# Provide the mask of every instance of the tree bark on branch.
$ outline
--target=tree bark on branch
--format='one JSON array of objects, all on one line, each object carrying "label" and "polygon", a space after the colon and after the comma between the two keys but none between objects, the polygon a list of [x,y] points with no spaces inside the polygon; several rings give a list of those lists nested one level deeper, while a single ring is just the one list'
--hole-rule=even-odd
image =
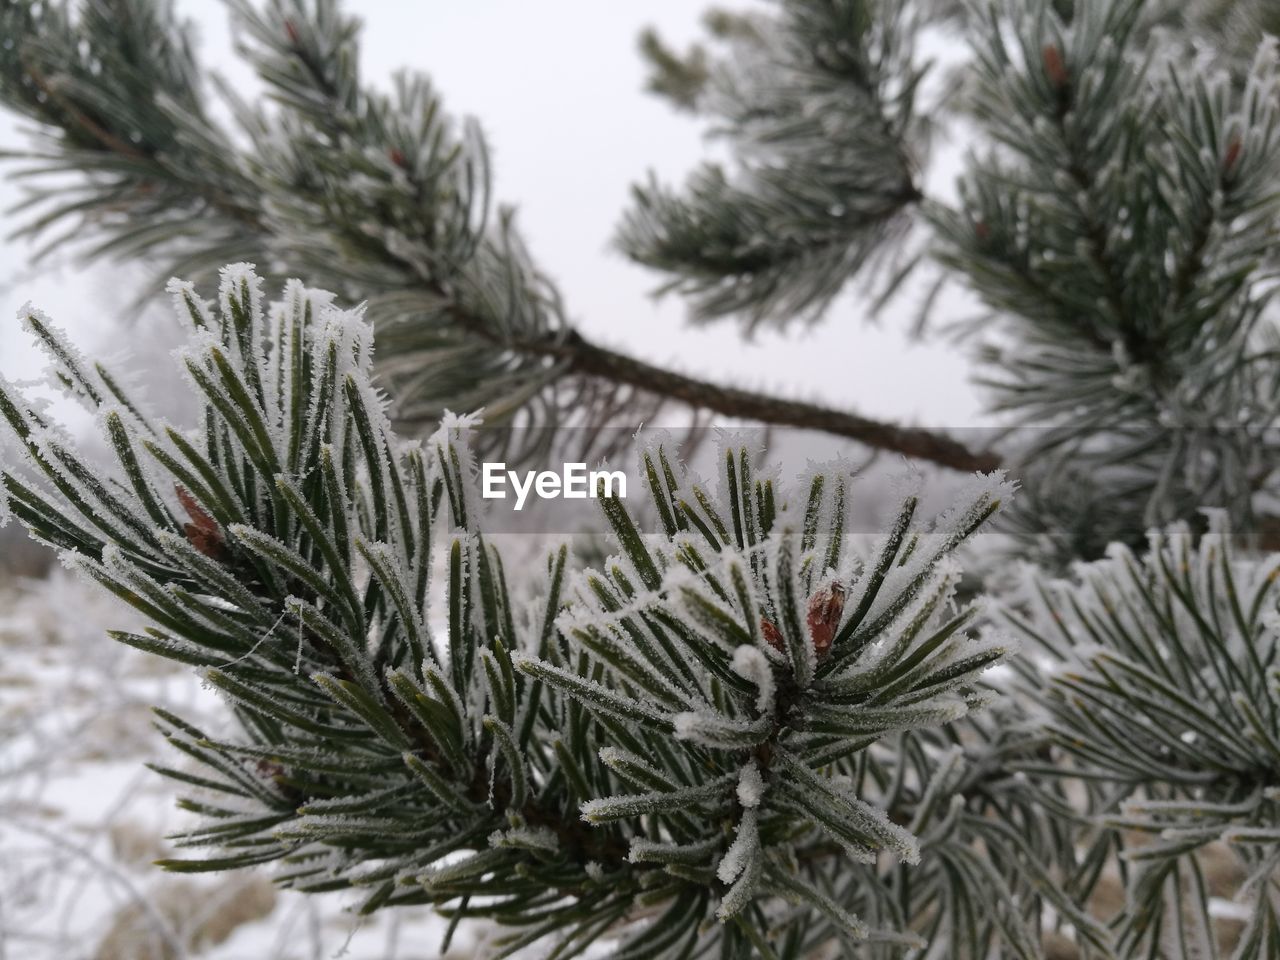
[{"label": "tree bark on branch", "polygon": [[872,419],[855,413],[708,382],[665,369],[591,343],[574,330],[550,351],[569,360],[570,370],[633,386],[714,413],[767,424],[815,430],[858,441],[876,449],[899,453],[910,458],[924,460],[962,472],[991,471],[1001,466],[999,455],[987,450],[975,451],[945,433]]}]

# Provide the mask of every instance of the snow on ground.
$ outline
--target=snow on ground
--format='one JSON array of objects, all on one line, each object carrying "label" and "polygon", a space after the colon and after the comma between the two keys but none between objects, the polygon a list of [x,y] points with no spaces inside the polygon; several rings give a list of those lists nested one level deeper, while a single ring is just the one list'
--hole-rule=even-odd
[{"label": "snow on ground", "polygon": [[[155,704],[216,730],[223,715],[219,701],[189,671],[108,640],[104,630],[139,628],[136,616],[100,592],[58,568],[47,579],[0,586],[0,960],[322,960],[339,956],[352,960],[427,960],[438,957],[444,923],[425,910],[397,909],[358,922],[341,895],[308,896],[272,888],[265,871],[191,877],[163,873],[151,861],[172,852],[163,838],[189,823],[175,806],[175,785],[143,766],[147,759],[178,767],[182,760],[150,725],[150,708]],[[461,930],[449,957],[485,957],[484,930]]]}]

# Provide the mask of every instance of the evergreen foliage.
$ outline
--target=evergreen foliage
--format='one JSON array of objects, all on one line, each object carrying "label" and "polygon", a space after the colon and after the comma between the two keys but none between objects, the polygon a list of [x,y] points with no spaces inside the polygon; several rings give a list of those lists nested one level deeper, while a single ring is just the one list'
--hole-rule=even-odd
[{"label": "evergreen foliage", "polygon": [[[738,314],[749,331],[765,322],[781,323],[821,313],[857,270],[893,246],[888,242],[904,228],[903,208],[923,198],[915,181],[921,125],[915,104],[923,70],[915,63],[913,43],[918,24],[913,5],[854,2],[784,3],[768,29],[740,30],[729,38],[729,51],[700,98],[730,140],[737,164],[732,174],[712,163],[693,173],[684,196],[653,182],[636,189],[635,205],[620,228],[619,243],[633,259],[672,275],[669,287],[691,296],[695,318],[706,320]],[[669,62],[661,63],[655,84],[680,87]]]},{"label": "evergreen foliage", "polygon": [[1001,149],[973,163],[961,184],[961,209],[934,208],[944,262],[962,271],[1001,320],[981,357],[993,407],[1028,428],[1024,455],[1030,463],[1070,463],[1074,476],[1122,500],[1131,532],[1193,515],[1199,505],[1223,506],[1241,526],[1250,516],[1252,496],[1272,469],[1277,378],[1274,329],[1264,318],[1271,295],[1269,250],[1276,223],[1280,150],[1274,44],[1264,44],[1240,91],[1225,72],[1186,76],[1175,62],[1152,51],[1138,29],[1143,3],[1083,4],[1069,30],[1051,17],[995,17],[974,28],[973,113]]},{"label": "evergreen foliage", "polygon": [[[50,248],[74,241],[88,257],[141,258],[158,267],[158,275],[210,280],[224,263],[250,258],[275,277],[316,276],[349,302],[365,302],[379,333],[379,376],[394,398],[393,417],[405,429],[428,433],[445,409],[485,409],[487,425],[517,424],[507,460],[543,453],[558,426],[579,427],[594,442],[603,426],[650,421],[667,401],[735,416],[827,430],[967,470],[990,468],[993,458],[969,452],[957,441],[827,408],[724,387],[644,363],[590,342],[568,323],[560,292],[532,262],[509,209],[493,204],[487,146],[476,122],[452,120],[425,76],[398,72],[389,95],[367,87],[359,71],[359,24],[329,0],[230,1],[239,54],[254,68],[271,106],[248,103],[196,61],[187,29],[164,0],[90,0],[76,16],[65,3],[0,0],[0,94],[2,103],[37,123],[34,149],[13,154],[30,189],[19,234]],[[228,104],[235,125],[228,130],[205,109],[202,90],[208,85]],[[82,175],[70,191],[61,175],[69,169]]]},{"label": "evergreen foliage", "polygon": [[1002,618],[1044,655],[1043,661],[1025,657],[1019,664],[1038,736],[1065,759],[1058,767],[1033,758],[1023,769],[1079,781],[1087,790],[1086,814],[1098,825],[1083,862],[1096,864],[1117,853],[1128,871],[1129,905],[1114,927],[1120,956],[1216,956],[1204,865],[1196,855],[1210,844],[1231,844],[1248,871],[1240,890],[1251,911],[1236,957],[1274,956],[1279,943],[1277,867],[1280,857],[1277,811],[1280,753],[1277,593],[1277,557],[1240,556],[1219,515],[1214,530],[1196,539],[1183,527],[1152,536],[1148,553],[1140,559],[1127,546],[1115,545],[1107,558],[1081,567],[1071,582],[1030,579],[1025,603],[1005,611]]},{"label": "evergreen foliage", "polygon": [[[186,760],[160,769],[183,784],[201,825],[177,838],[192,854],[164,866],[194,872],[273,863],[280,882],[302,891],[353,890],[365,911],[428,903],[455,922],[483,916],[504,929],[500,957],[534,946],[565,958],[605,946],[618,958],[1056,958],[1064,940],[1075,958],[1280,957],[1280,568],[1273,547],[1279,366],[1273,296],[1280,150],[1273,14],[1264,2],[1136,0],[780,0],[770,12],[708,14],[714,45],[677,53],[647,33],[652,91],[718,126],[732,160],[700,168],[682,191],[649,180],[620,226],[619,245],[689,299],[695,320],[737,319],[745,332],[819,319],[850,280],[873,281],[879,304],[927,273],[926,312],[944,282],[963,281],[985,312],[952,328],[974,345],[990,404],[1010,427],[997,454],[969,449],[953,437],[697,380],[591,344],[567,322],[559,294],[526,254],[510,211],[492,205],[486,146],[475,125],[450,119],[426,79],[404,73],[382,94],[360,78],[358,25],[330,0],[230,0],[240,48],[270,95],[265,108],[225,91],[235,128],[216,122],[187,30],[160,0],[90,0],[79,6],[0,0],[0,101],[37,123],[21,236],[98,255],[142,259],[194,280],[167,287],[190,340],[178,356],[202,411],[190,432],[151,414],[117,373],[81,353],[35,308],[20,318],[50,358],[49,381],[93,411],[114,463],[94,464],[36,400],[0,378],[0,509],[153,624],[115,639],[192,667],[228,702],[228,730],[202,730],[166,711],[157,723]],[[742,437],[724,436],[711,482],[687,469],[669,438],[639,434],[632,451],[655,533],[619,498],[599,501],[615,554],[582,560],[557,542],[526,576],[499,547],[478,486],[473,409],[494,424],[603,426],[638,421],[672,399],[702,412],[819,429],[976,475],[939,517],[921,520],[921,490],[907,483],[877,537],[854,536],[852,468],[835,460],[786,483]],[[929,137],[944,120],[974,136],[954,204],[925,193]],[[1038,562],[1018,578],[970,540],[1013,500],[1016,526],[1053,542],[1012,546]],[[939,88],[923,58],[934,31],[963,38],[970,55]],[[1233,937],[1210,871],[1215,856],[1242,869],[1232,893],[1249,918]],[[960,584],[960,563],[977,553],[987,582]]]},{"label": "evergreen foliage", "polygon": [[[1239,530],[1251,524],[1256,492],[1272,485],[1277,367],[1273,327],[1264,317],[1271,298],[1278,162],[1274,41],[1262,39],[1268,13],[1252,4],[1164,4],[1142,0],[1065,3],[1037,0],[959,5],[795,0],[726,28],[716,15],[708,18],[718,49],[701,90],[683,92],[732,151],[732,173],[713,165],[694,173],[681,193],[652,182],[639,188],[618,234],[626,253],[670,278],[665,288],[689,294],[696,319],[738,316],[748,329],[820,315],[852,276],[876,280],[881,304],[917,274],[932,273],[921,308],[928,315],[943,283],[962,279],[989,309],[956,329],[972,342],[988,404],[1013,430],[999,447],[1029,489],[1014,520],[1024,530],[1052,535],[1055,562],[1098,554],[1114,538],[1136,544],[1146,526],[1193,519],[1198,506],[1225,507]],[[979,135],[960,179],[958,205],[925,194],[922,184],[931,131],[949,121]],[[923,31],[941,21],[964,36],[973,59],[947,77],[942,89],[917,51]],[[681,66],[650,52],[656,88],[679,87]]]},{"label": "evergreen foliage", "polygon": [[[57,6],[7,2],[0,33],[28,40],[5,48],[1,73],[5,100],[41,123],[48,137],[29,159],[33,173],[72,162],[88,176],[71,195],[59,181],[33,191],[25,234],[35,238],[64,222],[76,231],[88,216],[102,235],[90,255],[159,257],[164,272],[208,278],[225,262],[246,256],[305,275],[319,275],[353,301],[366,300],[380,330],[384,380],[400,399],[397,419],[419,427],[438,418],[447,403],[465,409],[488,407],[495,422],[501,408],[542,396],[542,404],[582,401],[571,389],[558,402],[545,390],[564,370],[552,354],[567,331],[557,295],[530,264],[508,212],[491,211],[487,151],[475,125],[451,120],[425,77],[402,73],[389,96],[366,90],[360,82],[357,23],[326,0],[311,4],[282,0],[258,9],[246,3],[231,3],[241,52],[265,84],[275,109],[259,109],[220,89],[234,106],[239,129],[229,133],[206,115],[200,91],[201,69],[171,8],[145,0],[88,4],[79,18]],[[523,353],[507,347],[509,340],[531,341]]]},{"label": "evergreen foliage", "polygon": [[1007,641],[969,634],[978,609],[954,605],[954,550],[1003,505],[1012,488],[999,478],[980,479],[954,510],[923,526],[911,493],[869,555],[849,552],[847,478],[839,464],[790,492],[756,473],[748,449],[727,443],[714,489],[685,474],[660,441],[641,447],[640,459],[664,533],[642,537],[621,500],[601,501],[620,551],[597,570],[572,568],[565,546],[552,551],[530,607],[509,592],[501,554],[488,541],[464,419],[449,419],[427,443],[403,443],[392,431],[370,375],[371,330],[359,314],[335,308],[331,295],[290,282],[281,301],[264,310],[260,280],[243,263],[224,269],[216,308],[177,280],[169,288],[192,333],[180,358],[202,403],[201,427],[186,433],[147,415],[102,366],[86,362],[42,313],[24,310],[25,326],[50,355],[52,376],[95,413],[119,463],[105,475],[11,385],[0,383],[0,407],[26,463],[0,473],[9,510],[69,564],[145,614],[154,627],[116,640],[192,666],[227,699],[237,726],[218,737],[162,711],[160,728],[198,768],[160,770],[198,790],[185,805],[206,820],[178,843],[209,854],[164,863],[172,870],[205,872],[283,860],[282,881],[301,890],[362,889],[365,909],[430,901],[452,916],[491,916],[514,928],[509,949],[551,937],[566,956],[652,907],[662,913],[619,946],[618,957],[748,953],[769,927],[781,924],[784,955],[802,955],[822,943],[870,940],[876,952],[912,942],[920,924],[944,922],[931,906],[946,853],[900,892],[901,863],[921,863],[931,845],[953,846],[962,760],[941,730],[987,702],[981,674],[1011,652]]}]

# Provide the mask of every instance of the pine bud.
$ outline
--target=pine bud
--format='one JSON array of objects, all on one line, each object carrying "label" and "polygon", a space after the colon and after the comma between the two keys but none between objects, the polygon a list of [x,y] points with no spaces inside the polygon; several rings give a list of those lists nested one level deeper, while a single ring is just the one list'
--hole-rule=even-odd
[{"label": "pine bud", "polygon": [[979,220],[974,223],[974,232],[977,238],[981,242],[986,242],[990,236],[990,227],[984,220]]},{"label": "pine bud", "polygon": [[299,41],[299,35],[296,27],[291,20],[286,19],[283,24],[285,32],[289,41],[292,45],[297,46]]},{"label": "pine bud", "polygon": [[[816,656],[821,661],[829,652],[844,609],[846,590],[839,582],[833,581],[817,590],[810,598],[806,618],[811,642]],[[785,654],[785,646],[782,635],[776,625],[766,618],[761,618],[760,625],[764,639],[774,650]]]},{"label": "pine bud", "polygon": [[1242,142],[1239,136],[1233,136],[1229,143],[1223,159],[1223,170],[1227,173],[1231,173],[1239,159],[1242,149]]},{"label": "pine bud", "polygon": [[186,489],[179,485],[175,485],[175,491],[181,505],[192,521],[184,525],[183,530],[189,542],[201,553],[214,559],[220,559],[225,554],[225,542],[221,531],[213,517],[201,507]]},{"label": "pine bud", "polygon": [[402,151],[397,148],[391,148],[388,153],[389,158],[394,165],[401,168],[405,168],[406,164],[406,160]]},{"label": "pine bud", "polygon": [[1068,84],[1070,77],[1061,53],[1057,46],[1053,44],[1048,44],[1042,48],[1042,57],[1046,74],[1057,89],[1061,90]]},{"label": "pine bud", "polygon": [[255,768],[259,777],[265,781],[272,782],[278,781],[285,773],[284,767],[279,763],[265,758],[261,758],[256,761]]},{"label": "pine bud", "polygon": [[815,592],[809,600],[807,622],[815,654],[820,661],[828,655],[843,613],[846,595],[846,590],[839,582],[833,581]]},{"label": "pine bud", "polygon": [[764,639],[771,647],[780,653],[785,654],[785,650],[782,636],[775,624],[765,618],[761,618],[760,624]]}]

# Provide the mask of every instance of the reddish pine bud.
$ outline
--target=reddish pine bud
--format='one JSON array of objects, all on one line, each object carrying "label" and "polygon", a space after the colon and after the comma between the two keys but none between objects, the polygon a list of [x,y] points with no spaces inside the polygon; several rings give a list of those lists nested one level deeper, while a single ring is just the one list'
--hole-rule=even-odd
[{"label": "reddish pine bud", "polygon": [[807,622],[815,654],[819,660],[825,658],[829,652],[843,613],[846,595],[846,589],[838,582],[834,581],[817,590],[809,600]]},{"label": "reddish pine bud", "polygon": [[1042,50],[1042,57],[1045,71],[1054,86],[1060,90],[1068,84],[1070,77],[1061,53],[1055,44],[1048,44]]},{"label": "reddish pine bud", "polygon": [[225,542],[218,524],[209,513],[205,511],[186,489],[179,485],[175,485],[175,491],[181,505],[192,521],[184,525],[183,530],[189,542],[201,553],[217,560],[224,554]]},{"label": "reddish pine bud", "polygon": [[296,46],[299,40],[299,35],[297,29],[291,20],[286,19],[283,24],[285,32],[290,43]]},{"label": "reddish pine bud", "polygon": [[264,758],[259,758],[255,765],[256,771],[263,780],[274,782],[278,781],[285,773],[284,767],[280,763]]},{"label": "reddish pine bud", "polygon": [[[834,581],[818,589],[810,598],[806,617],[810,639],[816,656],[820,660],[826,657],[830,650],[844,610],[846,591],[842,584]],[[766,618],[762,618],[760,624],[764,640],[771,647],[780,653],[786,654],[785,645],[782,634],[775,624]]]},{"label": "reddish pine bud", "polygon": [[389,149],[388,156],[392,163],[398,167],[403,168],[406,166],[406,160],[403,152],[396,148]]},{"label": "reddish pine bud", "polygon": [[975,222],[974,227],[974,233],[979,241],[984,242],[988,240],[990,236],[990,226],[984,221],[980,220]]},{"label": "reddish pine bud", "polygon": [[1229,143],[1223,159],[1223,168],[1225,172],[1230,173],[1234,168],[1239,159],[1242,149],[1242,143],[1239,136],[1234,136]]},{"label": "reddish pine bud", "polygon": [[220,534],[212,534],[195,524],[189,523],[184,525],[183,530],[189,542],[201,553],[213,559],[220,559],[224,553],[222,540]]},{"label": "reddish pine bud", "polygon": [[786,654],[783,639],[781,634],[777,627],[769,619],[762,618],[760,624],[764,639],[770,646],[780,653]]}]

